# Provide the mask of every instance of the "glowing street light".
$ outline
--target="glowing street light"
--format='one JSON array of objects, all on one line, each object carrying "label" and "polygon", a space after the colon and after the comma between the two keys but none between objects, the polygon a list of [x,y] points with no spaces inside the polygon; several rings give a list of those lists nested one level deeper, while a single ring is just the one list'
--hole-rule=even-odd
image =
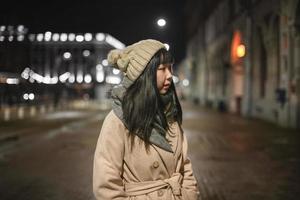
[{"label": "glowing street light", "polygon": [[71,53],[70,52],[66,52],[63,54],[63,58],[66,60],[69,60],[71,57]]},{"label": "glowing street light", "polygon": [[241,44],[237,47],[237,51],[236,49],[237,53],[236,51],[238,57],[240,58],[244,57],[246,52],[245,47],[245,45]]},{"label": "glowing street light", "polygon": [[162,18],[161,18],[157,20],[157,25],[161,27],[164,27],[166,24],[166,20]]}]

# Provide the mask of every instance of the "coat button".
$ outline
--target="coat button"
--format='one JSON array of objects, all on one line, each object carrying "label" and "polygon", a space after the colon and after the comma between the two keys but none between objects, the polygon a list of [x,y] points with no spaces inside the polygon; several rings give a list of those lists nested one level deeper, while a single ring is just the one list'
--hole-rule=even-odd
[{"label": "coat button", "polygon": [[159,166],[159,162],[157,161],[156,160],[153,164],[154,169],[155,168],[158,168]]},{"label": "coat button", "polygon": [[158,190],[158,195],[159,197],[163,196],[164,192],[163,190]]}]

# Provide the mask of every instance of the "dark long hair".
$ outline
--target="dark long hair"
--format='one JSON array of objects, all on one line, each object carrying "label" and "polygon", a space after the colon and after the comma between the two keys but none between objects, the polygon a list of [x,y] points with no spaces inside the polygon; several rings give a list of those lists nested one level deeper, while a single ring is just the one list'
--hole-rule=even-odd
[{"label": "dark long hair", "polygon": [[[159,133],[164,135],[169,129],[166,117],[164,113],[164,106],[162,100],[161,100],[159,91],[156,83],[157,79],[156,74],[157,69],[160,64],[171,64],[175,61],[169,51],[162,49],[155,54],[147,65],[144,71],[139,77],[127,90],[124,95],[122,105],[123,115],[126,125],[131,137],[131,141],[133,142],[135,136],[136,135],[132,133],[138,133],[142,135],[144,140],[146,149],[149,150],[149,139],[151,132],[154,127],[154,122],[160,120],[163,130],[159,129],[156,129]],[[182,121],[182,111],[181,106],[178,99],[173,81],[172,82],[169,90],[173,90],[175,95],[175,99],[177,110],[177,114],[174,119],[181,125]],[[158,116],[159,120],[155,117]]]}]

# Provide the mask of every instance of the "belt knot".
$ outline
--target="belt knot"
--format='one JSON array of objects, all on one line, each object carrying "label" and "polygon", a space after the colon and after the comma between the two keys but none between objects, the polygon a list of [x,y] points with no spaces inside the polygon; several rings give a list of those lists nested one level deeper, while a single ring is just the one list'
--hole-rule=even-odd
[{"label": "belt knot", "polygon": [[181,183],[183,178],[181,174],[182,173],[174,173],[169,179],[165,179],[164,182],[168,184],[168,187],[170,187],[172,191],[173,194],[177,196],[181,195]]}]

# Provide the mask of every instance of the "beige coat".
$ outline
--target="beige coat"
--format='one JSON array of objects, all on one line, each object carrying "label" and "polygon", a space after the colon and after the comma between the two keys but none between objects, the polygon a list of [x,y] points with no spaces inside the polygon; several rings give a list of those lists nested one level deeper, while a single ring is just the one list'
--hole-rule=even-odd
[{"label": "beige coat", "polygon": [[196,180],[194,176],[191,163],[187,156],[187,149],[188,147],[186,137],[181,130],[177,122],[171,123],[170,130],[166,136],[170,143],[174,153],[168,152],[154,145],[150,145],[150,150],[147,154],[143,142],[140,138],[135,137],[135,144],[131,153],[131,142],[128,131],[124,126],[121,120],[111,111],[106,117],[103,124],[98,140],[95,152],[94,159],[93,188],[94,194],[97,200],[186,200],[194,200],[198,199],[199,193]]}]

